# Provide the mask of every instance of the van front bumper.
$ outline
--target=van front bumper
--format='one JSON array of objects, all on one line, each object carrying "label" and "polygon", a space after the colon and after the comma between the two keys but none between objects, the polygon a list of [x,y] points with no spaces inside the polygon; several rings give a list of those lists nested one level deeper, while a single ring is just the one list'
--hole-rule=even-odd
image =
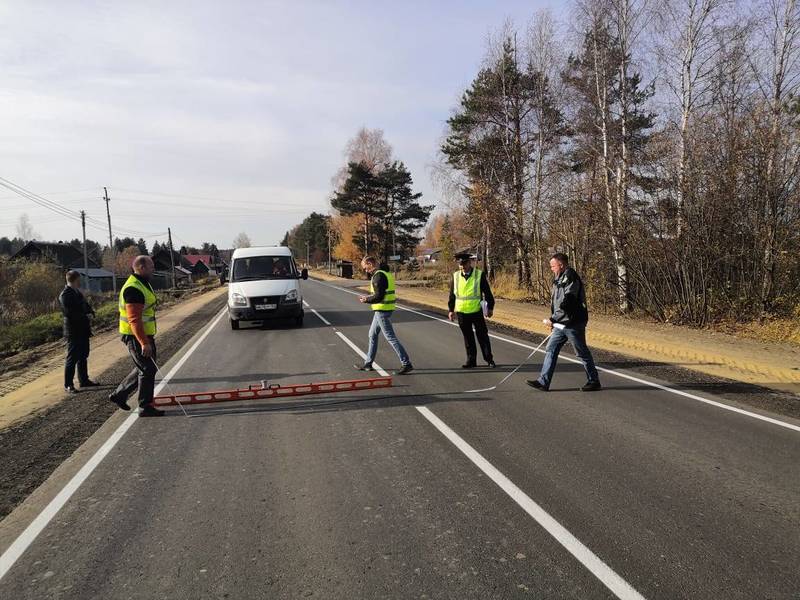
[{"label": "van front bumper", "polygon": [[256,310],[250,306],[244,307],[234,307],[228,306],[228,310],[229,318],[233,320],[256,321],[285,318],[299,318],[303,313],[303,308],[301,302],[289,304],[279,304],[276,309],[262,310]]}]

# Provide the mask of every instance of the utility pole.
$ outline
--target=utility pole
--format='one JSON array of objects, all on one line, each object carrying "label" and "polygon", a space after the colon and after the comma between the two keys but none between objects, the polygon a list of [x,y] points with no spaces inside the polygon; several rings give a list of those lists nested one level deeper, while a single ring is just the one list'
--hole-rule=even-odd
[{"label": "utility pole", "polygon": [[106,203],[109,235],[109,246],[112,258],[112,278],[114,295],[117,291],[116,272],[116,252],[113,244],[111,224],[109,204],[110,200],[108,196],[107,189],[104,185],[104,199]]},{"label": "utility pole", "polygon": [[328,243],[328,272],[330,275],[332,271],[331,268],[331,236],[330,221],[330,217],[329,219],[327,231]]},{"label": "utility pole", "polygon": [[175,273],[175,269],[173,251],[173,246],[171,234],[171,228],[168,227],[168,235],[170,258],[171,265],[172,283],[173,290],[176,286]]},{"label": "utility pole", "polygon": [[86,236],[85,211],[81,210],[80,212],[81,216],[83,239],[83,248],[84,270],[84,278],[85,290],[89,288],[88,260]]},{"label": "utility pole", "polygon": [[310,265],[310,243],[307,239],[306,243],[307,251],[307,259],[306,264],[308,268]]}]

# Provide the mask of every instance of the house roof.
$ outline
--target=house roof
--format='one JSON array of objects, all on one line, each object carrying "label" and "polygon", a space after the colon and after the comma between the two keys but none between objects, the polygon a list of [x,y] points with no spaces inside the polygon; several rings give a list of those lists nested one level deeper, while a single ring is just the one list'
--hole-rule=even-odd
[{"label": "house roof", "polygon": [[[83,266],[83,254],[82,250],[68,243],[54,242],[46,242],[31,240],[24,245],[18,252],[11,256],[11,259],[24,258],[32,258],[37,259],[43,256],[47,257],[51,257],[60,265],[66,268]],[[88,261],[92,266],[97,266],[94,254],[90,253]]]},{"label": "house roof", "polygon": [[[95,268],[88,268],[88,278],[109,278],[113,277],[113,272],[103,269]],[[81,268],[74,268],[73,270],[83,275],[85,274],[85,269]]]},{"label": "house roof", "polygon": [[[162,248],[152,256],[153,260],[158,263],[160,261],[165,266],[170,266],[170,253],[168,248]],[[192,267],[191,263],[187,260],[185,255],[180,255],[177,251],[173,251],[173,259],[175,266]]]},{"label": "house roof", "polygon": [[188,254],[183,256],[193,267],[197,262],[202,261],[205,265],[209,266],[213,263],[213,259],[211,255],[205,254]]}]

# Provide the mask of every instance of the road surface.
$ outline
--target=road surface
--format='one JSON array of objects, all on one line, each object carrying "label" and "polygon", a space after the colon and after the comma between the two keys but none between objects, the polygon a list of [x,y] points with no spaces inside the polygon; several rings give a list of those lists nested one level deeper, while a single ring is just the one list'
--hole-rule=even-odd
[{"label": "road surface", "polygon": [[[396,310],[394,323],[416,369],[388,390],[189,407],[187,419],[177,408],[161,419],[122,418],[110,451],[83,471],[65,502],[44,508],[36,529],[25,532],[2,557],[0,597],[9,599],[252,598],[800,598],[800,428],[795,420],[727,409],[709,396],[680,395],[633,374],[601,372],[605,391],[587,395],[576,390],[585,380],[580,365],[561,360],[550,393],[532,391],[523,381],[538,372],[542,354],[496,391],[474,394],[460,392],[493,385],[530,353],[531,343],[501,335],[492,340],[498,370],[463,371],[464,351],[458,328],[425,311]],[[235,388],[263,380],[282,384],[354,378],[372,314],[349,290],[311,280],[303,285],[307,309],[304,328],[281,325],[232,331],[223,315],[187,346],[182,364],[165,365],[169,392]],[[389,372],[400,365],[383,338],[376,362]]]}]

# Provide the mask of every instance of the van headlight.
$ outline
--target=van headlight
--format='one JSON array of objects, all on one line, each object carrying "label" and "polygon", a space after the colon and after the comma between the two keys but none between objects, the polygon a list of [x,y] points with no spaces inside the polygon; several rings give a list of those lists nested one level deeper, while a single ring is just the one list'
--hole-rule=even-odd
[{"label": "van headlight", "polygon": [[285,302],[290,303],[292,303],[297,302],[298,298],[298,293],[296,289],[288,292],[285,297]]},{"label": "van headlight", "polygon": [[247,299],[241,294],[237,293],[233,293],[231,296],[233,306],[247,306]]}]

